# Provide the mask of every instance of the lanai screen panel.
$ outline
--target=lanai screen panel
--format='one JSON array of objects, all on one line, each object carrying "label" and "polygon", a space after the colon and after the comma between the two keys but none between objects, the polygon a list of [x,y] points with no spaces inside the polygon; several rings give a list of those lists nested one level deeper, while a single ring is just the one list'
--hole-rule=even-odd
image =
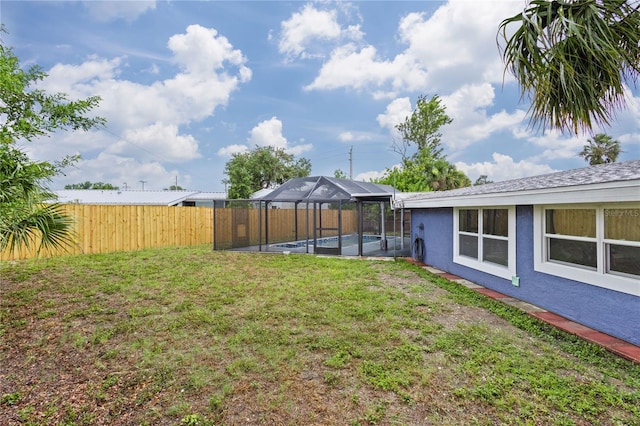
[{"label": "lanai screen panel", "polygon": [[257,246],[260,242],[261,217],[259,207],[251,200],[230,200],[225,207],[219,207],[214,205],[213,209],[214,235],[214,250],[224,250]]}]

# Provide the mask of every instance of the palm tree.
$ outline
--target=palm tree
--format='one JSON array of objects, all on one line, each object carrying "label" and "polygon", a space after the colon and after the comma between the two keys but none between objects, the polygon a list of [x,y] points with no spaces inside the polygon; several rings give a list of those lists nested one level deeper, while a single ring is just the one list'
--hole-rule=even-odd
[{"label": "palm tree", "polygon": [[433,191],[442,191],[459,188],[471,186],[471,181],[464,173],[456,168],[456,166],[450,163],[445,158],[441,158],[434,161],[431,168],[427,170],[426,174],[430,180],[429,184]]},{"label": "palm tree", "polygon": [[63,249],[73,244],[73,219],[65,214],[60,205],[52,202],[56,196],[47,189],[44,183],[49,180],[55,166],[45,162],[36,162],[30,161],[25,153],[6,144],[0,143],[0,252],[8,249],[12,252],[21,247],[29,248],[38,243],[37,250],[46,249]]},{"label": "palm tree", "polygon": [[584,146],[582,151],[578,155],[582,157],[591,165],[610,163],[616,162],[617,158],[621,151],[619,142],[613,139],[609,136],[605,134],[597,134],[591,139],[587,140],[588,144]]},{"label": "palm tree", "polygon": [[[502,52],[506,68],[514,75],[521,87],[522,94],[531,96],[530,118],[532,127],[553,128],[578,134],[580,130],[591,130],[594,124],[609,124],[615,110],[625,105],[624,92],[627,83],[636,82],[640,71],[640,0],[530,0],[523,12],[500,23],[499,33],[506,43]],[[511,37],[511,24],[520,25]]]}]

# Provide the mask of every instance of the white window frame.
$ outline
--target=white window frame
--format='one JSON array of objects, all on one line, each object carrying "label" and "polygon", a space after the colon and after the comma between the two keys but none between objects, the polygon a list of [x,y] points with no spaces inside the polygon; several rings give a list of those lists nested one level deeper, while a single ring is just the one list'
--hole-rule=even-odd
[{"label": "white window frame", "polygon": [[[493,275],[510,280],[516,275],[516,221],[515,206],[491,206],[473,207],[458,207],[453,209],[454,220],[453,233],[453,262],[468,267]],[[460,235],[471,235],[459,230],[459,210],[478,210],[478,260],[471,257],[460,255],[459,238]],[[483,234],[483,210],[492,210],[495,209],[508,210],[508,237],[503,237]],[[499,240],[506,240],[508,244],[508,257],[507,266],[500,265],[495,263],[482,260],[483,256],[483,237]]]},{"label": "white window frame", "polygon": [[[534,221],[533,225],[534,237],[534,270],[540,272],[632,295],[640,296],[640,280],[636,277],[608,271],[608,248],[610,244],[615,244],[640,247],[640,242],[613,240],[604,238],[604,210],[609,209],[639,209],[640,205],[635,204],[546,205],[534,205]],[[547,244],[547,238],[545,230],[545,213],[546,209],[587,209],[596,211],[596,238],[566,237],[553,234],[553,238],[565,238],[578,241],[595,241],[597,254],[597,266],[596,270],[572,264],[553,261],[548,261]]]}]

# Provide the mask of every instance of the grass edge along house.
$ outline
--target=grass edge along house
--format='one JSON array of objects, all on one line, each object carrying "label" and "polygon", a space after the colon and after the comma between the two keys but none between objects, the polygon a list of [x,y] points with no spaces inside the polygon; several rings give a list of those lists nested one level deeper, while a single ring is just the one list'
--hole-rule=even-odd
[{"label": "grass edge along house", "polygon": [[406,194],[395,205],[411,211],[412,256],[417,260],[504,294],[535,305],[573,321],[640,346],[640,160],[594,166],[441,192]]}]

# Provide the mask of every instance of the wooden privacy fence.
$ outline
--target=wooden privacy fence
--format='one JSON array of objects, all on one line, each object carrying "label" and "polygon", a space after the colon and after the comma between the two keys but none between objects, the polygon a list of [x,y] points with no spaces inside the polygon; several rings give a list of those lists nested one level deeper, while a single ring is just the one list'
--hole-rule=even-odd
[{"label": "wooden privacy fence", "polygon": [[[213,244],[213,210],[208,207],[133,206],[127,205],[91,205],[69,204],[62,206],[63,210],[75,219],[75,241],[67,250],[41,251],[40,256],[57,256],[65,254],[100,253],[137,250],[147,248],[170,246],[185,246],[207,244]],[[35,246],[32,250],[21,249],[11,253],[7,251],[0,253],[0,260],[13,260],[37,257]]]},{"label": "wooden privacy fence", "polygon": [[[97,205],[67,204],[61,206],[64,212],[74,218],[75,222],[73,244],[64,249],[40,252],[40,257],[50,257],[71,254],[88,254],[138,250],[148,248],[171,246],[186,246],[212,244],[214,240],[213,209],[208,207],[137,206],[123,205]],[[245,209],[245,220],[233,219],[233,212],[238,209],[226,208],[217,208],[216,241],[220,248],[229,248],[233,246],[232,241],[243,242],[240,247],[258,243],[258,221],[259,213],[257,209]],[[307,212],[302,209],[272,209],[265,211],[269,216],[269,242],[289,241],[296,238],[293,225],[297,214],[299,227],[298,238],[306,238],[308,225],[309,231],[313,235],[313,224],[307,225]],[[35,245],[29,250],[22,248],[12,252],[6,251],[0,253],[0,261],[25,259],[37,257]],[[342,226],[343,234],[357,232],[357,214],[355,210],[342,210]],[[338,210],[322,210],[323,227],[338,227]],[[313,212],[309,212],[309,220],[313,221]],[[333,235],[325,232],[323,236]]]}]

